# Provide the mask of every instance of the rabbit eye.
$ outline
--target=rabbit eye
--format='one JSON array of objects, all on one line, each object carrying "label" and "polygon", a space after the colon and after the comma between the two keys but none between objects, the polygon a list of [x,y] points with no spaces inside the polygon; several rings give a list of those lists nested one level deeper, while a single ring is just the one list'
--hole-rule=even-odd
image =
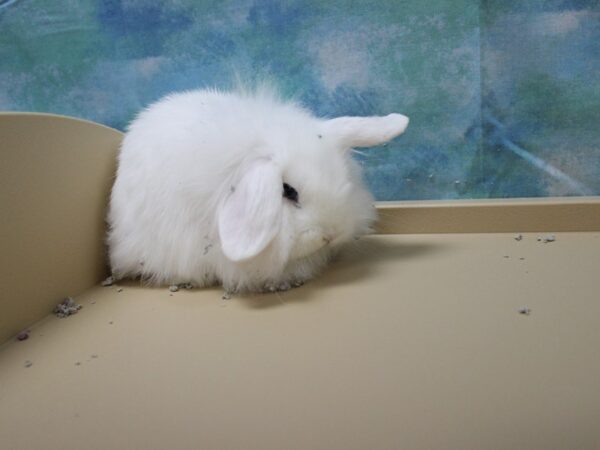
[{"label": "rabbit eye", "polygon": [[299,199],[298,193],[295,188],[286,183],[283,183],[283,197],[295,203],[298,203]]}]

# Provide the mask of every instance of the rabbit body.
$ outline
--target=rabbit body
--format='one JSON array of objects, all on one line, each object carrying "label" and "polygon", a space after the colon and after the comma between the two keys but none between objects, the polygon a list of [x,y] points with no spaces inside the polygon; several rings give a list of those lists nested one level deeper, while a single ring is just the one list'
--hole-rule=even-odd
[{"label": "rabbit body", "polygon": [[114,278],[139,277],[154,284],[191,283],[197,287],[220,283],[230,292],[284,289],[309,279],[322,269],[339,246],[355,237],[368,232],[376,216],[372,198],[363,184],[359,165],[353,160],[349,151],[352,146],[374,145],[388,140],[403,132],[409,120],[398,113],[383,117],[319,119],[292,102],[284,102],[268,91],[249,93],[230,93],[207,90],[197,90],[168,96],[142,111],[128,128],[119,153],[117,176],[112,190],[108,218],[108,242],[110,263]]}]

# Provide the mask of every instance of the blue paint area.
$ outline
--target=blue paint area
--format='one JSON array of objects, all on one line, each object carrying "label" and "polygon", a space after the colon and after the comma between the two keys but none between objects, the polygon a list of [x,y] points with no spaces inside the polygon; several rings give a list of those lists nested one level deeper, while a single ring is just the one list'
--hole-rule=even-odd
[{"label": "blue paint area", "polygon": [[98,9],[97,17],[100,28],[116,45],[116,53],[128,58],[137,57],[148,57],[159,56],[164,53],[164,42],[174,30],[182,31],[188,29],[192,22],[189,11],[183,10],[175,10],[166,7],[160,2],[137,2],[125,7],[123,0],[104,0],[97,3]]},{"label": "blue paint area", "polygon": [[298,2],[292,3],[273,0],[259,0],[254,2],[248,12],[247,19],[248,23],[253,27],[259,27],[266,33],[274,37],[278,37],[281,39],[289,39],[290,35],[297,33],[302,26],[303,20],[310,15],[310,10],[309,5]]},{"label": "blue paint area", "polygon": [[87,118],[122,129],[142,107],[172,91],[205,87],[229,88],[238,77],[251,83],[267,78],[273,81],[285,95],[299,100],[319,116],[368,115],[402,112],[412,117],[407,134],[386,146],[366,150],[364,155],[357,155],[372,190],[379,200],[526,197],[600,194],[600,44],[600,3],[590,0],[409,0],[401,3],[396,0],[202,0],[89,0],[85,2],[32,0],[0,0],[0,110],[46,111]]}]

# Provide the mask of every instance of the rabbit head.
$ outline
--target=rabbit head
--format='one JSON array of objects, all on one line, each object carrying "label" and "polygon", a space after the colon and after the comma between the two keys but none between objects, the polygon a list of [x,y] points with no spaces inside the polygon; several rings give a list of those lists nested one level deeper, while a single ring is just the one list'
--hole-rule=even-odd
[{"label": "rabbit head", "polygon": [[353,238],[368,232],[375,218],[374,200],[362,181],[360,168],[351,155],[352,148],[373,146],[386,142],[403,133],[408,124],[408,118],[398,113],[382,117],[342,117],[329,120],[310,120],[285,133],[275,133],[256,146],[253,157],[245,159],[218,210],[218,232],[223,253],[230,261],[251,266],[255,264],[266,278],[275,278],[296,261],[316,255],[323,256]]}]

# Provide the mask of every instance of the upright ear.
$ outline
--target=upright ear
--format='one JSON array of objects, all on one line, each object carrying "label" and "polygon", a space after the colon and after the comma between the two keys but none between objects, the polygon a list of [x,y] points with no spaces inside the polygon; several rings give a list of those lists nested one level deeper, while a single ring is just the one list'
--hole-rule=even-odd
[{"label": "upright ear", "polygon": [[232,186],[230,195],[220,207],[218,214],[218,230],[223,251],[226,257],[233,261],[242,261],[254,257],[264,250],[277,234],[281,225],[281,213],[283,200],[282,193],[282,178],[279,170],[270,160],[262,159],[249,166],[236,186]]},{"label": "upright ear", "polygon": [[409,118],[403,115],[394,113],[386,116],[358,117],[343,117],[327,120],[324,124],[324,128],[323,133],[339,141],[344,148],[357,147],[366,147],[378,145],[386,142],[396,137],[404,132],[407,127],[409,122]]}]

